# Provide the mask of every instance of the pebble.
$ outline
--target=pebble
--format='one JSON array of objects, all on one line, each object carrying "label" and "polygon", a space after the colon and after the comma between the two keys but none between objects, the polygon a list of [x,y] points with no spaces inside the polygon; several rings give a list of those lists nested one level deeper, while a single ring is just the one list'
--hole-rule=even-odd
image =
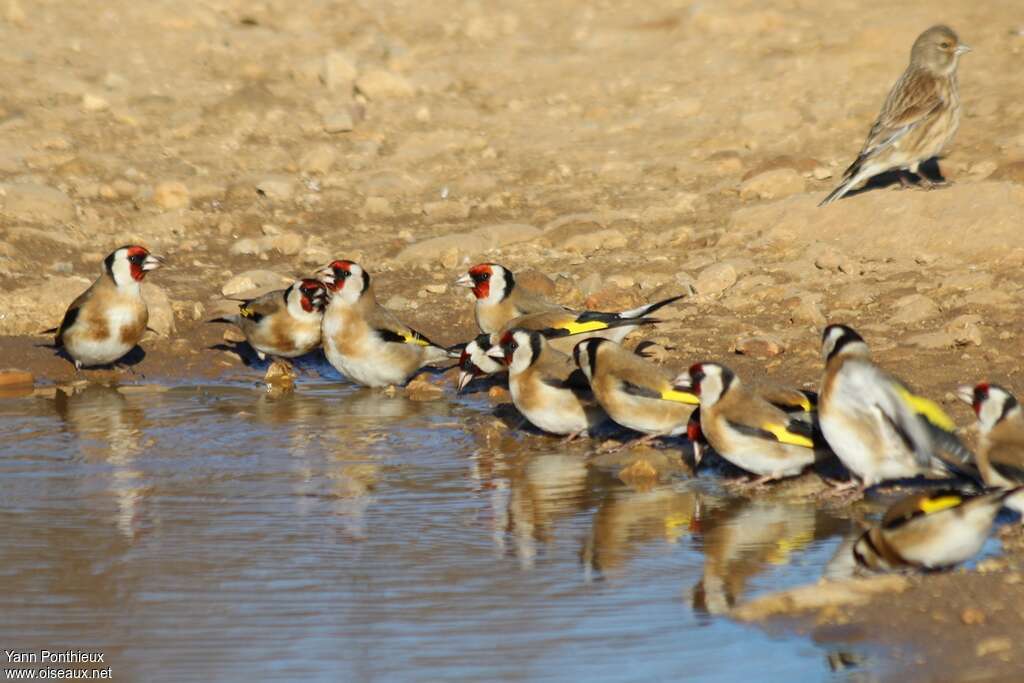
[{"label": "pebble", "polygon": [[154,188],[152,199],[155,204],[162,209],[169,210],[184,208],[188,207],[190,203],[190,196],[188,188],[182,183],[177,181],[166,181],[160,183]]},{"label": "pebble", "polygon": [[405,387],[405,394],[410,400],[417,401],[433,401],[441,399],[444,393],[443,387],[429,381],[427,375],[423,373],[411,380]]},{"label": "pebble", "polygon": [[756,199],[776,199],[786,197],[804,192],[806,187],[805,178],[792,168],[780,168],[761,173],[740,184],[740,197],[745,200]]},{"label": "pebble", "polygon": [[939,307],[932,299],[920,294],[910,294],[896,301],[893,306],[896,310],[895,314],[889,318],[889,323],[895,325],[908,325],[918,323],[936,316],[940,313]]},{"label": "pebble", "polygon": [[285,287],[292,282],[291,278],[272,271],[259,269],[246,271],[229,279],[222,287],[222,294],[227,297],[231,297],[256,290],[271,290]]},{"label": "pebble", "polygon": [[496,248],[535,239],[541,234],[540,230],[532,225],[515,223],[503,223],[484,226],[468,232],[449,234],[416,242],[406,247],[396,255],[395,259],[400,262],[431,262],[440,260],[445,267],[450,269],[456,267],[460,261],[460,254],[478,255]]},{"label": "pebble", "polygon": [[286,232],[279,235],[272,237],[269,242],[270,246],[282,254],[288,256],[296,255],[304,248],[305,241],[302,235],[292,232]]},{"label": "pebble", "polygon": [[579,230],[555,239],[553,245],[568,251],[584,254],[589,254],[603,249],[608,250],[625,248],[628,244],[627,238],[619,229],[607,228],[594,231]]},{"label": "pebble", "polygon": [[358,75],[358,70],[351,58],[342,51],[331,51],[325,55],[320,76],[322,82],[328,90],[344,92],[351,92]]},{"label": "pebble", "polygon": [[980,326],[982,322],[981,316],[974,314],[964,314],[948,322],[944,327],[945,332],[952,335],[954,343],[961,346],[971,344],[977,346],[981,346],[983,339],[982,332]]},{"label": "pebble", "polygon": [[249,238],[242,238],[233,243],[229,249],[229,253],[236,255],[257,255],[263,252],[263,248],[260,240]]},{"label": "pebble", "polygon": [[738,275],[735,266],[730,263],[718,263],[707,267],[699,274],[694,287],[699,295],[712,295],[722,293],[736,283]]},{"label": "pebble", "polygon": [[342,108],[327,112],[323,117],[323,128],[325,132],[333,134],[352,131],[355,126],[352,114],[347,108]]},{"label": "pebble", "polygon": [[357,90],[371,100],[394,98],[406,98],[415,95],[415,89],[410,81],[401,75],[387,70],[375,69],[358,76],[355,80],[355,86]]},{"label": "pebble", "polygon": [[437,283],[433,284],[429,284],[424,287],[425,291],[432,294],[443,294],[447,292],[448,288],[447,284],[441,283]]},{"label": "pebble", "polygon": [[780,355],[785,352],[786,348],[785,344],[780,338],[773,335],[756,335],[738,338],[734,344],[735,353],[761,359],[768,358]]},{"label": "pebble", "polygon": [[85,93],[82,98],[82,107],[85,111],[92,112],[96,112],[103,111],[109,108],[109,102],[101,96],[90,93]]},{"label": "pebble", "polygon": [[385,307],[392,310],[398,311],[415,309],[418,308],[418,304],[400,295],[394,295],[386,302]]},{"label": "pebble", "polygon": [[631,276],[623,274],[614,274],[607,277],[606,280],[609,285],[625,289],[631,288],[635,286],[636,280]]},{"label": "pebble", "polygon": [[148,327],[159,337],[166,338],[172,335],[175,329],[173,306],[164,288],[148,280],[142,284],[142,295],[146,302],[149,314]]},{"label": "pebble", "polygon": [[295,182],[293,178],[286,176],[276,175],[278,176],[268,176],[258,182],[256,188],[259,193],[271,199],[280,200],[287,200],[293,197],[295,190]]},{"label": "pebble", "polygon": [[986,620],[986,615],[981,609],[974,607],[968,607],[963,610],[960,616],[962,623],[966,625],[977,625],[984,624]]},{"label": "pebble", "polygon": [[1010,652],[1014,646],[1013,640],[1005,636],[994,636],[982,640],[978,643],[975,649],[975,653],[977,657],[983,657],[995,654],[1000,654]]},{"label": "pebble", "polygon": [[470,211],[470,207],[460,200],[449,199],[440,201],[425,203],[422,208],[422,213],[432,220],[439,221],[461,220],[469,217]]},{"label": "pebble", "polygon": [[299,161],[299,166],[302,171],[308,174],[321,175],[327,174],[333,167],[336,161],[337,154],[333,146],[327,145],[318,145],[304,154]]},{"label": "pebble", "polygon": [[6,388],[30,386],[34,385],[34,377],[31,372],[10,368],[0,370],[0,387]]}]

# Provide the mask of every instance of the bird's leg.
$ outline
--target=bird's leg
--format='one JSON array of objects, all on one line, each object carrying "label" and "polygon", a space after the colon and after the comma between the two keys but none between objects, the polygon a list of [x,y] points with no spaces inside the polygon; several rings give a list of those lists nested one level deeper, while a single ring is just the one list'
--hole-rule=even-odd
[{"label": "bird's leg", "polygon": [[567,444],[573,441],[579,437],[586,429],[584,428],[571,433],[565,436],[561,441],[563,444]]},{"label": "bird's leg", "polygon": [[832,488],[821,495],[826,498],[835,498],[839,499],[848,498],[852,499],[862,495],[865,488],[863,483],[854,478],[844,482],[827,478],[823,478],[826,483]]}]

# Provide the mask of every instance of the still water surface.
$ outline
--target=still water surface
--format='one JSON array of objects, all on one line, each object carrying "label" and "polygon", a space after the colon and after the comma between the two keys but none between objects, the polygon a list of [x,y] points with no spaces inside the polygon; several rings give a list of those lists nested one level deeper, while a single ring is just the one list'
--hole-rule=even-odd
[{"label": "still water surface", "polygon": [[839,681],[850,674],[830,671],[827,649],[799,636],[772,637],[719,615],[735,600],[817,580],[852,526],[807,502],[733,498],[707,476],[637,491],[584,463],[587,448],[528,434],[495,440],[482,435],[492,409],[485,400],[418,402],[332,383],[306,383],[295,394],[275,399],[248,385],[109,388],[95,385],[69,396],[0,399],[0,583],[3,587],[0,649],[102,650],[116,681],[550,680]]}]

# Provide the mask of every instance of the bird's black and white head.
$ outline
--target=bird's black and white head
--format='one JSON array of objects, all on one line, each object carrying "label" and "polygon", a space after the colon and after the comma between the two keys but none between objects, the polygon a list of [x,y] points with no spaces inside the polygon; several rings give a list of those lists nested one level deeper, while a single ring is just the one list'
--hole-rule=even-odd
[{"label": "bird's black and white head", "polygon": [[145,247],[134,245],[127,245],[119,248],[108,255],[104,261],[104,270],[119,287],[130,286],[136,286],[143,281],[147,272],[157,269],[162,265],[163,259],[150,253]]},{"label": "bird's black and white head", "polygon": [[720,364],[709,362],[693,364],[688,371],[688,382],[677,379],[677,383],[681,386],[689,385],[689,389],[699,397],[702,406],[713,406],[732,388],[738,385],[739,381],[731,370]]},{"label": "bird's black and white head", "polygon": [[515,286],[515,279],[511,271],[498,264],[492,263],[481,263],[472,267],[455,281],[456,286],[470,287],[478,302],[492,305],[500,303],[511,294]]},{"label": "bird's black and white head", "polygon": [[1011,415],[1020,413],[1021,409],[1016,399],[1010,392],[998,385],[983,382],[978,384],[973,388],[972,405],[979,422],[982,432],[987,432]]},{"label": "bird's black and white head", "polygon": [[494,374],[500,372],[505,368],[503,359],[499,361],[487,354],[497,343],[496,335],[483,333],[479,335],[465,346],[461,353],[459,361],[460,373],[457,382],[457,391],[461,393],[473,380],[481,376]]},{"label": "bird's black and white head", "polygon": [[321,315],[326,304],[327,293],[325,284],[317,279],[305,278],[295,281],[286,292],[285,297],[289,311],[294,317],[304,317]]},{"label": "bird's black and white head", "polygon": [[916,66],[926,68],[936,74],[941,75],[948,75],[956,70],[960,56],[972,49],[968,46],[961,43],[956,33],[948,26],[938,25],[930,28],[921,34],[914,43],[911,54],[911,63]]},{"label": "bird's black and white head", "polygon": [[845,325],[834,324],[826,327],[822,336],[822,355],[826,364],[832,359],[838,357],[868,357],[870,353],[868,346],[862,337],[853,329]]},{"label": "bird's black and white head", "polygon": [[514,375],[523,372],[539,359],[545,344],[543,336],[538,332],[517,328],[505,332],[502,336],[499,344],[488,352],[491,357],[502,358],[509,369],[510,374]]},{"label": "bird's black and white head", "polygon": [[573,358],[577,366],[582,371],[588,382],[593,381],[593,377],[596,372],[598,360],[598,355],[602,346],[606,344],[612,344],[613,342],[600,338],[591,338],[577,343],[573,350]]},{"label": "bird's black and white head", "polygon": [[350,304],[355,304],[370,287],[370,275],[358,264],[349,260],[335,260],[317,272],[318,279],[325,285],[332,301],[337,299]]}]

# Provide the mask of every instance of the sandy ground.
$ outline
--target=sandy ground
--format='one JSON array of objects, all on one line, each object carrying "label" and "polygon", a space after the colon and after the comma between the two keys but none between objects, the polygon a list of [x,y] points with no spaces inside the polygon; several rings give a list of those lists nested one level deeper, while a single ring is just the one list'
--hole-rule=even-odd
[{"label": "sandy ground", "polygon": [[[98,274],[100,259],[120,243],[139,242],[171,259],[147,289],[156,330],[134,372],[151,380],[252,372],[224,347],[223,328],[202,322],[228,307],[223,295],[281,283],[335,257],[354,258],[373,272],[380,299],[410,323],[444,343],[472,336],[471,301],[449,283],[470,264],[487,259],[548,274],[563,302],[611,310],[684,291],[693,293],[653,334],[675,368],[700,359],[724,359],[743,376],[815,387],[821,373],[817,339],[826,321],[848,322],[863,332],[880,360],[925,393],[944,401],[961,424],[970,424],[969,410],[952,399],[956,385],[987,378],[1024,391],[1017,376],[1024,241],[1017,235],[1024,208],[1024,103],[1019,96],[1024,20],[1014,3],[932,2],[625,2],[283,2],[34,2],[1,0],[0,19],[0,336],[1,365],[31,370],[41,380],[67,380],[74,369],[32,334],[57,324],[68,302]],[[958,138],[940,168],[953,186],[935,191],[876,189],[819,210],[816,205],[852,159],[919,31],[939,21],[951,24],[974,49],[960,67],[964,118]],[[948,657],[974,656],[979,631],[962,626],[957,599],[1001,602],[1004,582],[998,575],[928,577],[871,614],[854,613],[883,642],[898,634]],[[923,600],[939,617],[906,624],[886,615],[915,610]],[[1011,664],[992,654],[993,669]],[[931,600],[953,591],[953,602]]]}]

